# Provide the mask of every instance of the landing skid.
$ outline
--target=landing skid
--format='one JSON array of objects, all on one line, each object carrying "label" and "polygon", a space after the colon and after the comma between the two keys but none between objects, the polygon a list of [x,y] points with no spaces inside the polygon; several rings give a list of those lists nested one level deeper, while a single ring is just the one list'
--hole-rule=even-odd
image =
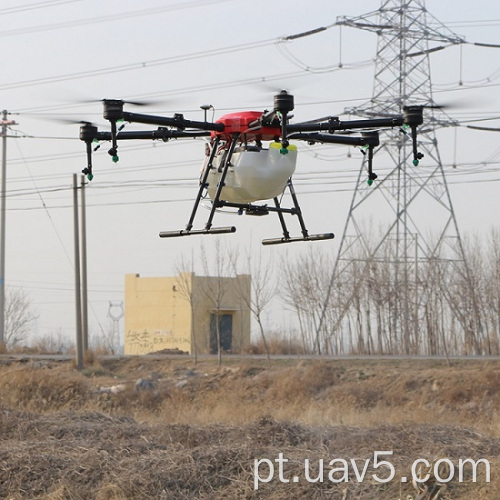
[{"label": "landing skid", "polygon": [[[286,184],[292,198],[293,208],[286,208],[282,207],[278,198],[274,198],[274,206],[249,204],[228,202],[220,198],[232,156],[239,134],[235,134],[232,140],[222,168],[222,174],[219,182],[206,225],[203,229],[193,229],[194,220],[200,203],[206,193],[208,186],[207,180],[210,170],[214,168],[213,163],[216,152],[218,148],[220,137],[216,137],[207,165],[203,173],[198,192],[188,224],[184,230],[166,231],[158,233],[161,238],[186,236],[198,234],[217,234],[232,233],[236,231],[235,226],[221,227],[212,227],[213,218],[217,209],[224,207],[236,208],[241,213],[256,216],[268,215],[271,211],[277,213],[283,232],[283,236],[278,238],[266,239],[262,241],[262,245],[272,245],[302,241],[315,241],[333,239],[334,233],[326,233],[310,235],[307,230],[292,182],[291,177]],[[284,219],[284,214],[296,215],[300,224],[302,236],[296,237],[291,237]]]},{"label": "landing skid", "polygon": [[305,237],[287,237],[266,239],[262,240],[262,245],[273,245],[293,242],[302,241],[311,241],[328,240],[334,238],[334,233],[325,233],[319,234],[309,235]]},{"label": "landing skid", "polygon": [[160,238],[175,237],[186,236],[200,234],[218,234],[233,233],[236,231],[236,227],[232,226],[226,227],[219,227],[206,229],[192,230],[163,231],[159,233]]}]

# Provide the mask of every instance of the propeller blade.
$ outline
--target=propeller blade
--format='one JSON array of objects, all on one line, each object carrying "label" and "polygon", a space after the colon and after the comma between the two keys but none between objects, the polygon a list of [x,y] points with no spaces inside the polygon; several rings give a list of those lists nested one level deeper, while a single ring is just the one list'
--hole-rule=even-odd
[{"label": "propeller blade", "polygon": [[[463,102],[451,101],[450,102],[438,103],[428,103],[426,104],[415,102],[416,103],[408,102],[404,104],[403,108],[407,108],[413,106],[420,107],[424,109],[443,111],[455,109],[464,109],[470,107],[470,103],[464,104]],[[364,111],[362,109],[360,114],[375,118],[394,118],[400,116],[397,111],[392,112],[376,111]]]},{"label": "propeller blade", "polygon": [[[145,100],[142,99],[138,100],[116,99],[117,101],[121,101],[125,104],[141,107],[151,106],[155,106],[168,104],[168,100],[155,100],[151,99]],[[76,101],[76,103],[81,104],[90,104],[101,103],[107,100],[112,100],[115,98],[105,98],[101,99],[85,99]]]},{"label": "propeller blade", "polygon": [[44,120],[48,120],[52,122],[59,123],[67,125],[78,125],[83,126],[81,125],[99,126],[99,125],[91,121],[87,120],[81,120],[69,118],[55,117],[49,117],[46,116],[42,117]]},{"label": "propeller blade", "polygon": [[135,101],[129,100],[123,100],[124,104],[128,104],[130,105],[142,107],[143,106],[156,106],[160,104],[165,104],[165,102],[158,101],[152,100],[133,100]]}]

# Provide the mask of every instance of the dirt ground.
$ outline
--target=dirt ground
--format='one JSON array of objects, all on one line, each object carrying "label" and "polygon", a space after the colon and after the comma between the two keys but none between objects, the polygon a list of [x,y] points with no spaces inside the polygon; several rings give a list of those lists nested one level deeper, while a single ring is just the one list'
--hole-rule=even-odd
[{"label": "dirt ground", "polygon": [[[79,373],[71,363],[49,360],[10,359],[4,356],[0,361],[0,499],[262,499],[403,500],[500,499],[500,361],[481,361],[393,360],[273,360],[272,366],[259,359],[224,359],[222,368],[206,358],[197,364],[185,356],[159,358],[141,357],[94,361]],[[413,466],[425,481],[412,484],[412,464],[425,458],[431,468]]]}]

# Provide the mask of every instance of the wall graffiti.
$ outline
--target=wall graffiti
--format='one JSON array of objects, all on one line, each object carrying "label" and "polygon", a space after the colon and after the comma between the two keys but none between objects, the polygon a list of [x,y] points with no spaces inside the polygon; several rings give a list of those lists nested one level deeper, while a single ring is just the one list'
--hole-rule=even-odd
[{"label": "wall graffiti", "polygon": [[182,335],[175,335],[173,331],[169,330],[155,330],[151,331],[145,330],[140,331],[130,330],[125,333],[125,338],[126,354],[146,354],[150,352],[158,351],[164,349],[179,349],[188,352],[190,351],[190,342],[188,338]]}]

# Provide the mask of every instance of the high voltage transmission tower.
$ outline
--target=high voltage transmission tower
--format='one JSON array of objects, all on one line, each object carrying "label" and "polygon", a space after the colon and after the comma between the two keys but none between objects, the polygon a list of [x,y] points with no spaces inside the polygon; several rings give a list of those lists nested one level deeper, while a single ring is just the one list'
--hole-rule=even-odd
[{"label": "high voltage transmission tower", "polygon": [[120,347],[120,321],[123,317],[125,313],[124,310],[124,305],[123,301],[119,302],[114,302],[110,301],[108,309],[108,316],[111,320],[109,341],[108,342],[109,346],[113,353]]},{"label": "high voltage transmission tower", "polygon": [[[464,314],[477,311],[474,298],[465,308],[453,294],[458,282],[471,284],[471,278],[439,152],[436,131],[439,127],[456,125],[433,100],[429,55],[434,51],[465,42],[426,11],[424,0],[383,0],[379,10],[354,18],[338,18],[336,24],[375,32],[378,39],[372,100],[365,105],[348,110],[350,114],[366,117],[393,115],[401,112],[404,105],[416,104],[425,106],[423,124],[419,129],[419,147],[424,156],[419,162],[413,161],[411,141],[404,130],[393,130],[381,139],[381,145],[375,154],[374,169],[378,176],[374,183],[367,183],[365,165],[361,167],[328,290],[328,296],[317,333],[318,338],[346,338],[346,327],[351,337],[351,348],[369,352],[445,354],[447,347],[443,332],[427,331],[425,321],[429,314],[435,314],[439,301],[445,301],[446,330],[454,328],[455,322],[463,327],[461,344],[468,346],[469,352],[478,352],[480,327],[476,313],[473,320],[465,320]],[[428,282],[424,287],[423,272],[428,273],[434,269],[432,285],[439,288],[439,298],[431,297]],[[360,307],[360,297],[368,303],[377,303],[386,310],[383,320],[368,306]]]}]

